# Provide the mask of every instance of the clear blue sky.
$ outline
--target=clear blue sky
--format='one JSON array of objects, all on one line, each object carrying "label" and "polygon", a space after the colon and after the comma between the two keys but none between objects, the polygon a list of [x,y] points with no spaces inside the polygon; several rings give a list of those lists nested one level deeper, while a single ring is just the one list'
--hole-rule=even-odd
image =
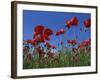
[{"label": "clear blue sky", "polygon": [[[32,36],[34,28],[36,25],[42,25],[47,27],[53,30],[54,33],[59,30],[61,29],[65,29],[67,31],[65,35],[56,36],[54,35],[51,36],[51,40],[48,42],[50,43],[57,46],[60,41],[64,41],[65,44],[67,44],[67,39],[75,39],[74,33],[73,30],[75,30],[75,34],[77,35],[78,39],[78,43],[79,43],[83,40],[88,39],[90,36],[90,30],[89,30],[86,32],[82,32],[81,33],[80,28],[83,28],[84,27],[83,22],[85,19],[91,18],[91,14],[87,13],[79,13],[63,12],[59,12],[39,11],[23,10],[23,39],[26,40],[34,38]],[[70,20],[73,16],[76,16],[77,17],[79,22],[77,23],[79,23],[77,27],[75,27],[73,26],[72,28],[68,29],[65,27],[65,22],[66,20]]]}]

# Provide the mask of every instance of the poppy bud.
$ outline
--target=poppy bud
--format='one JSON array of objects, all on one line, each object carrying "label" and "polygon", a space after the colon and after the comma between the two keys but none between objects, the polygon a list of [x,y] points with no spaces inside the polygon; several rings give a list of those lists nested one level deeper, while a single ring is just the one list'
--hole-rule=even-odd
[{"label": "poppy bud", "polygon": [[91,24],[91,20],[89,19],[85,20],[84,21],[84,25],[86,28],[90,28]]},{"label": "poppy bud", "polygon": [[71,20],[71,25],[76,26],[78,25],[78,19],[75,17],[74,16]]},{"label": "poppy bud", "polygon": [[64,28],[63,30],[62,28],[59,32],[61,33],[59,34],[64,34],[65,32]]},{"label": "poppy bud", "polygon": [[71,22],[67,20],[66,21],[66,27],[69,29],[71,26]]},{"label": "poppy bud", "polygon": [[60,34],[60,32],[56,32],[56,36],[59,36]]}]

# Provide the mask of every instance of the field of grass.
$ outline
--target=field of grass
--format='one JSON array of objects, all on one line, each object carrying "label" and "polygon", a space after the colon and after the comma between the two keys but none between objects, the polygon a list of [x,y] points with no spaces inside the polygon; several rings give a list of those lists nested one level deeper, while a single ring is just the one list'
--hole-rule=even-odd
[{"label": "field of grass", "polygon": [[60,51],[59,54],[52,58],[53,57],[49,57],[47,56],[42,58],[38,56],[40,55],[39,54],[35,54],[33,58],[31,55],[26,56],[28,57],[26,58],[25,59],[26,55],[23,55],[23,60],[24,58],[23,65],[23,69],[27,69],[42,68],[49,68],[64,67],[70,67],[85,66],[90,66],[91,64],[90,59],[91,61],[90,57],[91,59],[90,54],[90,52],[86,52],[83,48],[83,50],[81,50],[76,53],[72,53],[72,51],[65,51],[67,52]]}]

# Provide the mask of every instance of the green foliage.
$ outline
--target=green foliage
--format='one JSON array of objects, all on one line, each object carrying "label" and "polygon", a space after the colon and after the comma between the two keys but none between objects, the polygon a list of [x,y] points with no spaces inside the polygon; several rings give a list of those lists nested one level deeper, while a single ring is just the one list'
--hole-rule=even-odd
[{"label": "green foliage", "polygon": [[70,67],[85,66],[90,66],[91,62],[90,63],[91,58],[90,55],[90,51],[89,53],[85,53],[85,51],[80,51],[80,52],[76,54],[71,52],[72,51],[68,52],[67,51],[65,52],[61,51],[57,56],[53,58],[45,57],[44,58],[40,58],[38,54],[35,54],[33,58],[32,59],[32,60],[27,61],[29,62],[24,62],[27,60],[24,60],[23,65],[23,69],[30,69],[34,68],[32,69],[37,68],[49,68],[64,67]]}]

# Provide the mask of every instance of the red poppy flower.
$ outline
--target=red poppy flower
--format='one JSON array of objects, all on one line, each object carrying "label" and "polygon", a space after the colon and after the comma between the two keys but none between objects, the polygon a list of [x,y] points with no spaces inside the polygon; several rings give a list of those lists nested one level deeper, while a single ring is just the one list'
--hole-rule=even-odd
[{"label": "red poppy flower", "polygon": [[49,36],[53,34],[53,31],[51,29],[47,28],[44,30],[44,34],[48,35]]},{"label": "red poppy flower", "polygon": [[47,41],[45,45],[45,46],[49,48],[51,48],[51,46]]},{"label": "red poppy flower", "polygon": [[90,39],[86,40],[85,40],[81,43],[85,46],[86,46],[90,45],[90,41],[91,43]]},{"label": "red poppy flower", "polygon": [[84,25],[86,28],[90,28],[91,24],[91,20],[90,19],[86,19],[85,21],[84,19]]},{"label": "red poppy flower", "polygon": [[76,26],[78,25],[78,19],[74,16],[71,20],[71,25]]},{"label": "red poppy flower", "polygon": [[34,39],[32,40],[27,40],[27,43],[29,43],[35,46],[36,46],[36,40]]},{"label": "red poppy flower", "polygon": [[39,37],[35,37],[32,41],[31,39],[31,42],[37,42],[39,39]]},{"label": "red poppy flower", "polygon": [[60,34],[60,32],[56,32],[56,36],[59,36]]},{"label": "red poppy flower", "polygon": [[52,46],[53,49],[57,48],[55,47],[57,46]]},{"label": "red poppy flower", "polygon": [[86,46],[89,44],[87,42],[83,42],[83,45]]},{"label": "red poppy flower", "polygon": [[65,30],[64,29],[60,29],[60,31],[56,32],[56,36],[60,36],[58,35],[63,34],[65,33]]},{"label": "red poppy flower", "polygon": [[51,39],[47,36],[45,36],[45,39],[49,41]]},{"label": "red poppy flower", "polygon": [[31,44],[35,46],[36,46],[36,44],[35,39],[34,41],[33,39]]},{"label": "red poppy flower", "polygon": [[78,42],[76,40],[72,40],[72,44],[76,44]]},{"label": "red poppy flower", "polygon": [[46,40],[50,40],[49,36],[45,34],[43,34],[43,35]]},{"label": "red poppy flower", "polygon": [[67,41],[70,45],[71,41],[71,40],[67,40]]},{"label": "red poppy flower", "polygon": [[44,28],[45,27],[41,25],[37,25],[34,29],[34,31],[38,33],[39,34],[41,34],[43,32]]},{"label": "red poppy flower", "polygon": [[64,34],[65,32],[64,28],[63,30],[62,28],[59,32],[61,33],[59,34]]},{"label": "red poppy flower", "polygon": [[40,42],[45,42],[45,40],[44,35],[40,35],[40,40],[39,38]]},{"label": "red poppy flower", "polygon": [[41,35],[34,38],[35,41],[39,41]]},{"label": "red poppy flower", "polygon": [[71,22],[67,20],[66,21],[66,27],[69,29],[71,26]]},{"label": "red poppy flower", "polygon": [[68,43],[73,45],[77,44],[77,41],[75,40],[67,40]]},{"label": "red poppy flower", "polygon": [[87,46],[91,44],[91,40],[89,39],[83,41],[78,45],[78,49],[80,48],[84,48],[82,47]]},{"label": "red poppy flower", "polygon": [[33,38],[35,38],[39,33],[38,32],[34,32],[34,34]]}]

